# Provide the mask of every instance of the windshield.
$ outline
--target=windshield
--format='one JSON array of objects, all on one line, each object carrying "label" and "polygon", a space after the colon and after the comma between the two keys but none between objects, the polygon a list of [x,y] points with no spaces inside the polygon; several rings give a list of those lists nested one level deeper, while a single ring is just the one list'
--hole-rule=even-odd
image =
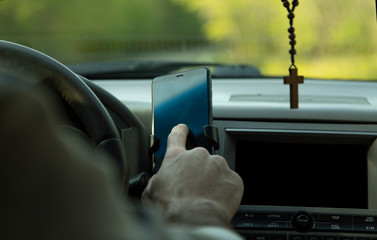
[{"label": "windshield", "polygon": [[[17,42],[39,50],[66,64],[89,63],[107,61],[155,61],[220,63],[236,65],[245,64],[257,67],[263,76],[285,76],[290,65],[287,11],[280,0],[232,0],[67,0],[2,0],[0,4],[0,29],[1,39]],[[296,30],[297,44],[296,65],[306,77],[326,79],[356,79],[373,80],[377,79],[377,30],[375,1],[371,0],[356,1],[352,0],[301,0],[295,12],[294,26]]]}]

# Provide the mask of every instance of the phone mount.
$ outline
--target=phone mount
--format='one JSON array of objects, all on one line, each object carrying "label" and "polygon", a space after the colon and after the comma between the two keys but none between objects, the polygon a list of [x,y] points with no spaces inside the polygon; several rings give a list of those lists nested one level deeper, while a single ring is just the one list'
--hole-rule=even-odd
[{"label": "phone mount", "polygon": [[204,136],[210,140],[210,143],[214,150],[218,150],[219,148],[219,139],[218,128],[216,126],[212,125],[208,125],[204,126]]},{"label": "phone mount", "polygon": [[159,148],[160,144],[158,137],[157,139],[155,135],[150,135],[149,140],[149,148],[148,152],[151,157]]}]

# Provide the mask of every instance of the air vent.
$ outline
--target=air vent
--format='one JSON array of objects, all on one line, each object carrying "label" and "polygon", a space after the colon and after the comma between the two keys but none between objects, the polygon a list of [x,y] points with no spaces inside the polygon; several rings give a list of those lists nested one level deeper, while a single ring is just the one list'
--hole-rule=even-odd
[{"label": "air vent", "polygon": [[[309,103],[322,104],[352,104],[367,105],[371,105],[367,98],[361,97],[334,96],[300,96],[299,101],[303,103],[311,104]],[[289,96],[285,95],[270,95],[256,94],[254,95],[232,95],[230,99],[231,102],[274,102],[278,103],[285,102],[289,103]]]}]

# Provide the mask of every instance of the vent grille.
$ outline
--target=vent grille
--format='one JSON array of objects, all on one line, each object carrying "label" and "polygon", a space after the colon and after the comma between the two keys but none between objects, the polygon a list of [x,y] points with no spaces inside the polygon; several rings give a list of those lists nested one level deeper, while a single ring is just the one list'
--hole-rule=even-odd
[{"label": "vent grille", "polygon": [[[335,96],[302,96],[298,99],[300,103],[311,104],[309,103],[322,104],[350,104],[367,105],[371,105],[367,98],[361,97],[357,97]],[[230,99],[231,102],[273,102],[280,103],[285,102],[289,103],[289,96],[285,95],[270,95],[256,94],[254,95],[232,95]]]}]

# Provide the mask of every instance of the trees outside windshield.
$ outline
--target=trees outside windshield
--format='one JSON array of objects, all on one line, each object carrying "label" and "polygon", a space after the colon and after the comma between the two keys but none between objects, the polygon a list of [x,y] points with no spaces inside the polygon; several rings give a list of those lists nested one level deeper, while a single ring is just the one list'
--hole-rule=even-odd
[{"label": "trees outside windshield", "polygon": [[[289,48],[287,11],[279,0],[267,0],[263,1],[249,0],[112,0],[105,1],[95,0],[32,0],[2,0],[0,4],[0,29],[1,39],[17,42],[37,49],[65,63],[71,63],[108,60],[154,60],[218,62],[236,64],[249,64],[257,66],[264,75],[282,76],[286,75],[290,64],[288,52]],[[356,79],[377,79],[377,30],[375,1],[371,0],[356,1],[350,0],[301,0],[295,12],[295,24],[297,39],[297,52],[296,61],[301,73],[308,77]]]}]

